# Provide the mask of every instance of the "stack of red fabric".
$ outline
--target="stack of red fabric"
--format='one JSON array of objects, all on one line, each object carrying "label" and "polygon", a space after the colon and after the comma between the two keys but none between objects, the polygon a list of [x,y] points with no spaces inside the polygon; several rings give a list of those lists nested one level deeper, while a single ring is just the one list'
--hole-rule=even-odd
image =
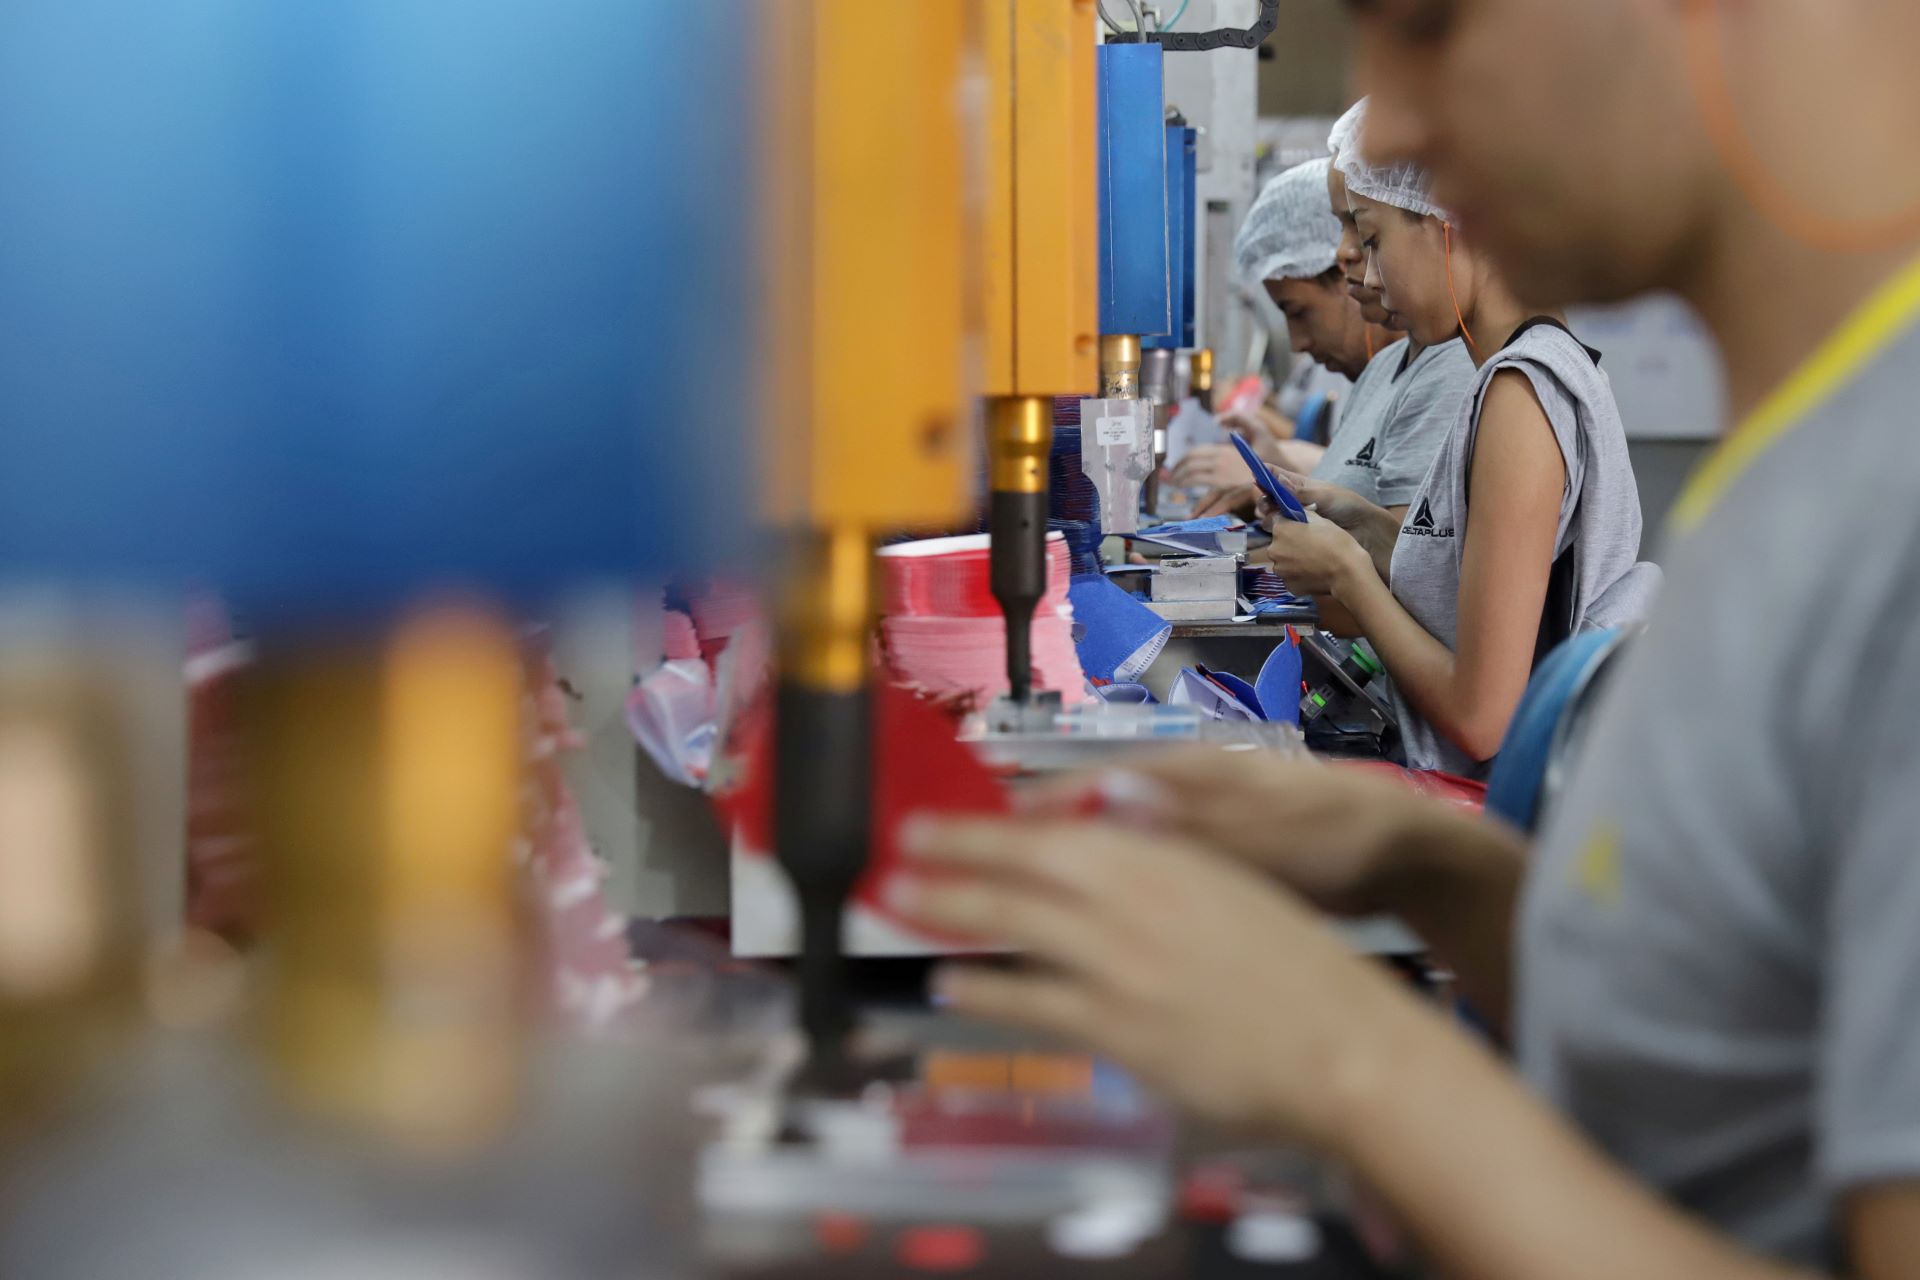
[{"label": "stack of red fabric", "polygon": [[760,598],[752,588],[714,580],[695,593],[690,593],[687,601],[699,646],[700,655],[711,664],[737,632],[760,618]]},{"label": "stack of red fabric", "polygon": [[[923,690],[940,701],[980,708],[1007,691],[1004,617],[990,590],[989,543],[985,534],[898,544],[880,551],[884,616],[880,638],[889,672],[896,681]],[[1059,690],[1065,703],[1084,699],[1084,677],[1074,648],[1068,590],[1072,559],[1064,536],[1056,532],[1048,536],[1048,592],[1035,612],[1032,630],[1032,663],[1036,688]]]}]

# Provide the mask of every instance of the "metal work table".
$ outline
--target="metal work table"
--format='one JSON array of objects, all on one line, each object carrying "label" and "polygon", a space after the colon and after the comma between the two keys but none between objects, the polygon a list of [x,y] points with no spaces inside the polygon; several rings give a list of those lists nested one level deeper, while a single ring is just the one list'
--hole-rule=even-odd
[{"label": "metal work table", "polygon": [[1274,621],[1232,620],[1175,621],[1169,643],[1141,681],[1157,698],[1165,698],[1180,668],[1198,663],[1250,679],[1256,677],[1274,646],[1284,641],[1286,624],[1312,626],[1313,616],[1310,608],[1297,617],[1284,615]]},{"label": "metal work table", "polygon": [[[1339,1222],[1321,1220],[1322,1247],[1313,1258],[1291,1264],[1261,1264],[1238,1259],[1228,1247],[1225,1228],[1215,1226],[1182,1226],[1151,1242],[1129,1257],[1113,1260],[1082,1260],[1066,1257],[1050,1249],[1041,1231],[998,1230],[982,1232],[984,1246],[980,1263],[963,1273],[978,1280],[1085,1277],[1089,1280],[1387,1280],[1394,1274],[1375,1267],[1350,1231]],[[729,1270],[723,1280],[876,1280],[914,1273],[893,1256],[886,1233],[875,1233],[875,1238],[853,1255]]]},{"label": "metal work table", "polygon": [[1277,641],[1287,625],[1312,627],[1317,621],[1317,611],[1310,605],[1303,606],[1263,617],[1209,620],[1176,621],[1172,623],[1172,638],[1176,640],[1189,639],[1242,639],[1271,637]]},{"label": "metal work table", "polygon": [[[1234,1254],[1225,1224],[1176,1217],[1163,1232],[1124,1257],[1094,1260],[1066,1256],[1052,1248],[1043,1225],[990,1224],[943,1218],[932,1205],[929,1218],[868,1223],[855,1248],[781,1255],[776,1251],[756,1260],[739,1259],[702,1269],[711,1280],[854,1280],[914,1274],[898,1255],[903,1233],[919,1225],[945,1231],[956,1227],[974,1239],[979,1256],[961,1272],[975,1280],[1024,1280],[1035,1276],[1122,1280],[1401,1280],[1408,1272],[1384,1269],[1372,1262],[1346,1218],[1321,1207],[1311,1213],[1320,1238],[1310,1255],[1291,1262],[1255,1263]],[[928,1012],[917,999],[921,984],[915,962],[867,962],[856,969],[856,985],[865,988],[869,1023],[929,1045],[989,1049],[1039,1047],[1020,1034]],[[1179,1165],[1236,1148],[1237,1144],[1221,1147],[1218,1135],[1190,1133],[1180,1143]],[[1323,1165],[1299,1155],[1303,1187],[1330,1174]]]}]

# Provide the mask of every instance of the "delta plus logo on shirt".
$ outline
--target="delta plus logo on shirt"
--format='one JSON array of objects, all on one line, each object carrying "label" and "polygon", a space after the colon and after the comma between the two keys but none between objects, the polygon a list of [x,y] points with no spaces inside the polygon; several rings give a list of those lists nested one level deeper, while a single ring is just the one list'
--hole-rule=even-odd
[{"label": "delta plus logo on shirt", "polygon": [[1456,536],[1456,530],[1451,526],[1438,529],[1431,507],[1430,500],[1423,497],[1409,522],[1404,526],[1401,532],[1403,536],[1442,538],[1452,538]]},{"label": "delta plus logo on shirt", "polygon": [[1363,467],[1373,469],[1379,469],[1375,459],[1376,438],[1370,438],[1366,443],[1348,462],[1347,466]]}]

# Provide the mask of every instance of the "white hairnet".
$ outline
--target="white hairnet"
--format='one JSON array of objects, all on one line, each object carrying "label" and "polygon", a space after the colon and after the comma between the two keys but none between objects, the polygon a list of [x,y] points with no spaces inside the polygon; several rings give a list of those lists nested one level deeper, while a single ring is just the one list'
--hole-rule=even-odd
[{"label": "white hairnet", "polygon": [[1329,138],[1329,147],[1334,153],[1334,163],[1342,174],[1350,193],[1419,215],[1448,220],[1448,214],[1432,201],[1429,176],[1417,165],[1403,164],[1381,167],[1368,163],[1361,151],[1368,100],[1362,99],[1337,122]]},{"label": "white hairnet", "polygon": [[1331,161],[1322,158],[1296,165],[1270,180],[1255,199],[1236,238],[1234,249],[1237,269],[1244,280],[1256,286],[1273,279],[1316,279],[1334,267],[1342,230],[1329,205],[1327,179]]},{"label": "white hairnet", "polygon": [[1366,99],[1363,98],[1343,114],[1335,124],[1329,136],[1328,147],[1337,164],[1342,153],[1356,146],[1366,112]]}]

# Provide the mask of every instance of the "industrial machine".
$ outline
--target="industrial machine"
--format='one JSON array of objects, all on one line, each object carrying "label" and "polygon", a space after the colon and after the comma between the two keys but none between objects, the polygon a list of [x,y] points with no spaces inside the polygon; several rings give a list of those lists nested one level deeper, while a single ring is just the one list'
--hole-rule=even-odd
[{"label": "industrial machine", "polygon": [[801,1022],[813,1048],[810,1079],[829,1088],[845,1074],[844,1040],[853,1023],[842,956],[842,913],[869,856],[872,769],[870,673],[875,539],[884,532],[955,527],[970,510],[972,394],[966,358],[979,333],[978,240],[966,185],[966,154],[978,124],[966,112],[971,0],[928,0],[903,9],[860,0],[768,5],[766,57],[767,252],[774,292],[767,311],[773,353],[762,505],[786,544],[778,607],[779,669],[775,727],[774,837],[777,856],[795,886],[801,923]]},{"label": "industrial machine", "polygon": [[[976,441],[987,440],[993,587],[1007,617],[1009,686],[1034,704],[1026,627],[1041,596],[1052,397],[1097,388],[1088,436],[1113,452],[1114,529],[1136,518],[1142,454],[1150,464],[1154,400],[1192,343],[1193,130],[1165,118],[1162,52],[1231,46],[1221,33],[1142,34],[1095,44],[1094,8],[1080,0],[470,0],[453,26],[433,0],[208,1],[187,27],[127,0],[21,0],[0,16],[0,113],[34,143],[9,154],[9,181],[32,197],[0,204],[0,406],[10,464],[0,473],[0,577],[49,579],[82,595],[211,587],[231,605],[256,654],[240,710],[268,912],[246,1051],[164,1082],[146,1125],[63,1148],[0,1202],[0,1270],[11,1277],[256,1274],[290,1258],[305,1274],[604,1274],[636,1259],[659,1262],[634,1226],[652,1205],[712,1192],[752,1225],[763,1172],[832,1206],[815,1154],[855,1172],[857,1190],[887,1206],[919,1194],[1000,1222],[1083,1207],[1090,1198],[1157,1224],[1174,1187],[1171,1118],[1107,1068],[1018,1046],[961,1043],[909,1070],[852,1054],[842,910],[868,862],[875,540],[899,531],[949,530],[973,511]],[[722,1144],[655,1158],[628,1110],[587,1109],[533,1162],[503,1139],[532,1083],[521,995],[530,939],[515,899],[524,682],[518,623],[578,582],[741,565],[779,534],[774,826],[803,920],[799,1023],[809,1045],[791,1076],[726,1112]],[[146,943],[137,925],[133,753],[105,662],[88,646],[20,658],[0,645],[0,1137],[11,1141],[142,1016]],[[928,1160],[899,1168],[867,1157],[890,1124]],[[494,1246],[518,1218],[548,1216],[525,1254]],[[74,1206],[115,1208],[114,1232],[73,1233]],[[643,1162],[699,1184],[660,1192],[625,1175]],[[487,1249],[447,1253],[478,1203]],[[773,1039],[778,989],[742,1038]],[[249,1229],[230,1238],[189,1228],[228,1215]]]},{"label": "industrial machine", "polygon": [[1150,513],[1159,511],[1158,478],[1167,461],[1169,424],[1180,403],[1177,373],[1179,351],[1194,347],[1197,257],[1197,133],[1178,112],[1169,108],[1165,134],[1167,236],[1169,247],[1168,295],[1172,312],[1169,331],[1141,339],[1141,395],[1153,403],[1153,471],[1145,487],[1144,506]]},{"label": "industrial machine", "polygon": [[[769,261],[776,265],[774,387],[763,503],[789,548],[779,593],[780,680],[776,711],[775,848],[798,897],[802,1023],[815,1049],[813,1079],[835,1079],[852,1019],[842,952],[842,916],[870,848],[871,705],[867,694],[874,540],[883,533],[955,527],[968,510],[968,396],[985,392],[993,590],[1006,618],[1009,721],[1035,709],[1028,638],[1034,607],[1046,589],[1045,528],[1052,396],[1099,383],[1102,399],[1086,403],[1084,436],[1111,533],[1137,528],[1140,486],[1151,475],[1154,403],[1140,398],[1141,335],[1172,347],[1192,344],[1193,131],[1166,121],[1159,42],[1094,42],[1093,13],[1069,0],[941,0],[877,26],[861,0],[782,7],[769,25],[770,183]],[[968,194],[964,155],[984,127],[984,188]],[[1232,41],[1199,33],[1164,36],[1168,48],[1213,48]],[[969,386],[962,354],[984,337],[983,382]],[[959,93],[975,40],[984,93]],[[1247,48],[1272,28],[1272,3],[1258,28],[1235,36]],[[984,102],[984,120],[964,119],[955,102]]]},{"label": "industrial machine", "polygon": [[[812,1079],[842,1078],[851,1015],[842,945],[843,913],[870,850],[872,548],[880,534],[956,527],[967,513],[970,396],[985,394],[993,590],[1006,618],[1008,717],[1017,721],[1035,705],[1029,639],[1033,609],[1045,590],[1045,513],[1052,396],[1098,383],[1100,398],[1083,405],[1083,444],[1110,533],[1137,528],[1140,487],[1153,472],[1154,403],[1140,397],[1142,338],[1173,348],[1192,344],[1193,131],[1166,119],[1162,61],[1165,49],[1252,47],[1272,28],[1278,0],[1264,4],[1260,27],[1094,43],[1093,12],[1067,0],[941,0],[879,23],[861,0],[820,0],[809,6],[780,6],[767,28],[770,198],[767,244],[774,275],[771,429],[762,505],[786,538],[778,615],[780,672],[775,719],[774,846],[799,900],[801,1020],[814,1047]],[[984,128],[983,186],[969,192],[965,156]],[[985,354],[970,385],[964,355],[982,341]],[[960,92],[970,66],[985,70],[975,93]],[[984,104],[984,119],[965,119],[963,103]]]},{"label": "industrial machine", "polygon": [[1197,134],[1179,114],[1166,111],[1164,53],[1255,48],[1277,25],[1278,0],[1263,0],[1258,21],[1251,28],[1201,32],[1113,31],[1100,51],[1100,301],[1101,359],[1099,396],[1082,404],[1083,465],[1101,493],[1103,528],[1112,534],[1136,531],[1141,503],[1153,506],[1155,479],[1166,455],[1168,422],[1176,405],[1176,352],[1194,346],[1198,263]]},{"label": "industrial machine", "polygon": [[1101,528],[1108,533],[1131,533],[1138,529],[1142,489],[1153,473],[1153,407],[1141,394],[1142,336],[1172,335],[1176,323],[1173,278],[1174,243],[1170,240],[1161,51],[1155,45],[1107,43],[1099,50],[1100,158],[1100,396],[1082,403],[1082,459],[1100,495]]},{"label": "industrial machine", "polygon": [[[530,951],[512,891],[523,778],[517,619],[582,580],[634,580],[739,556],[746,537],[713,503],[730,492],[741,419],[705,396],[739,375],[738,317],[751,311],[752,182],[714,158],[748,151],[746,1],[581,0],[558,9],[476,0],[451,24],[443,5],[404,0],[260,6],[213,0],[191,18],[117,0],[25,1],[0,15],[0,112],[17,124],[0,224],[0,330],[9,335],[0,375],[10,463],[0,478],[0,580],[46,584],[80,602],[139,594],[178,618],[190,588],[220,592],[255,645],[242,701],[245,764],[266,906],[256,1037],[221,1118],[255,1114],[273,1097],[291,1120],[238,1160],[224,1124],[191,1135],[139,1128],[166,1106],[9,1182],[0,1266],[9,1276],[262,1274],[301,1256],[320,1273],[418,1272],[374,1252],[340,1258],[362,1241],[339,1148],[470,1153],[499,1137],[521,1091],[520,969]],[[136,832],[157,824],[125,784],[136,755],[106,641],[83,631],[64,646],[0,655],[0,1122],[83,1120],[53,1103],[85,1088],[90,1066],[132,1072],[148,977],[135,885],[183,869],[135,864]],[[62,1212],[98,1195],[123,1205],[110,1232],[61,1232]],[[224,1164],[245,1203],[223,1200],[207,1179],[160,1182],[191,1157],[197,1170]],[[347,1139],[306,1163],[288,1149],[316,1131]]]},{"label": "industrial machine", "polygon": [[1006,616],[1009,695],[1016,707],[1029,702],[1033,691],[1029,635],[1033,611],[1047,589],[1045,539],[1053,398],[1092,385],[1097,366],[1095,105],[1093,15],[1087,8],[1060,0],[987,0],[985,11],[988,123],[986,251],[988,442],[991,489],[992,589]]}]

